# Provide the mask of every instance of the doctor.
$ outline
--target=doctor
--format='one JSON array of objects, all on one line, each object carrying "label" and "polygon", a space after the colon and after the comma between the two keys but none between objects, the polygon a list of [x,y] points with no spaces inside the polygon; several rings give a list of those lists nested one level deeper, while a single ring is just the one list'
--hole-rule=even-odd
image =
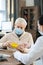
[{"label": "doctor", "polygon": [[[24,64],[29,65],[33,63],[36,59],[41,58],[42,60],[42,65],[43,65],[43,19],[43,15],[39,18],[39,22],[38,27],[39,32],[42,36],[40,36],[36,41],[34,46],[33,44],[33,48],[32,46],[28,54],[24,54],[20,52],[16,52],[14,53],[14,57],[20,61]],[[19,57],[18,55],[19,53]]]}]

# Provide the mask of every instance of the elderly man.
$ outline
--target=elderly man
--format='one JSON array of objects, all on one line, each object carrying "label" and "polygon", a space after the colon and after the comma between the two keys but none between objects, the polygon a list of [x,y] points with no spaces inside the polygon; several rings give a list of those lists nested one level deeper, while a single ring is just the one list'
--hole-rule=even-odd
[{"label": "elderly man", "polygon": [[33,63],[33,61],[34,61],[39,58],[41,59],[41,62],[42,64],[39,65],[43,65],[43,15],[39,18],[38,30],[41,35],[37,40],[36,39],[35,45],[32,46],[29,53],[28,54],[24,54],[20,52],[19,51],[14,53],[14,57],[20,61],[24,64],[29,65]]},{"label": "elderly man", "polygon": [[[27,32],[25,32],[25,27],[26,29],[27,24],[26,20],[23,18],[17,18],[15,22],[14,29],[12,33],[9,33],[4,36],[0,41],[0,43],[4,43],[2,45],[3,47],[8,46],[10,47],[10,44],[8,43],[14,42],[20,44],[24,44],[24,46],[28,48],[32,46],[33,44],[33,39],[31,34]],[[22,49],[18,47],[17,49],[21,50],[19,49]]]}]

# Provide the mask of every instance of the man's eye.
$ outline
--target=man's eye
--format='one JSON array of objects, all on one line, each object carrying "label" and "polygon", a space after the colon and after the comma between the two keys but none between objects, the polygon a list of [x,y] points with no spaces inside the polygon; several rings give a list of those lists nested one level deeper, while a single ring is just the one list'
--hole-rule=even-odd
[{"label": "man's eye", "polygon": [[22,27],[17,26],[17,27],[22,29]]},{"label": "man's eye", "polygon": [[20,27],[18,26],[17,26],[18,28]]},{"label": "man's eye", "polygon": [[21,28],[22,30],[22,27]]}]

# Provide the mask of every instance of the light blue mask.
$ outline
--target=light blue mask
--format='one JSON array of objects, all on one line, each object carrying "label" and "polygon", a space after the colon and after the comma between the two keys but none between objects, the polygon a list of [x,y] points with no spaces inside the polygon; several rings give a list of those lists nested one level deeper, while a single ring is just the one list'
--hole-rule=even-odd
[{"label": "light blue mask", "polygon": [[40,34],[43,35],[43,32],[39,31]]},{"label": "light blue mask", "polygon": [[24,31],[23,30],[19,28],[15,28],[15,32],[17,35],[21,35]]}]

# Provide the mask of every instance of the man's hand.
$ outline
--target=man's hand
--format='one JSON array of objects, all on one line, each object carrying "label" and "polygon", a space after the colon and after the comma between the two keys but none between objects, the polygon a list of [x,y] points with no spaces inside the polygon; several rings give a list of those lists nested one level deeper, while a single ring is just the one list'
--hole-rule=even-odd
[{"label": "man's hand", "polygon": [[21,51],[19,52],[27,53],[29,50],[25,44],[20,44],[17,48],[17,50]]},{"label": "man's hand", "polygon": [[30,48],[31,46],[31,45],[27,43],[23,43],[24,48]]},{"label": "man's hand", "polygon": [[22,52],[24,52],[24,45],[22,44],[20,44],[16,49]]},{"label": "man's hand", "polygon": [[11,45],[11,41],[8,41],[4,43],[3,42],[2,47],[11,47],[10,43]]}]

